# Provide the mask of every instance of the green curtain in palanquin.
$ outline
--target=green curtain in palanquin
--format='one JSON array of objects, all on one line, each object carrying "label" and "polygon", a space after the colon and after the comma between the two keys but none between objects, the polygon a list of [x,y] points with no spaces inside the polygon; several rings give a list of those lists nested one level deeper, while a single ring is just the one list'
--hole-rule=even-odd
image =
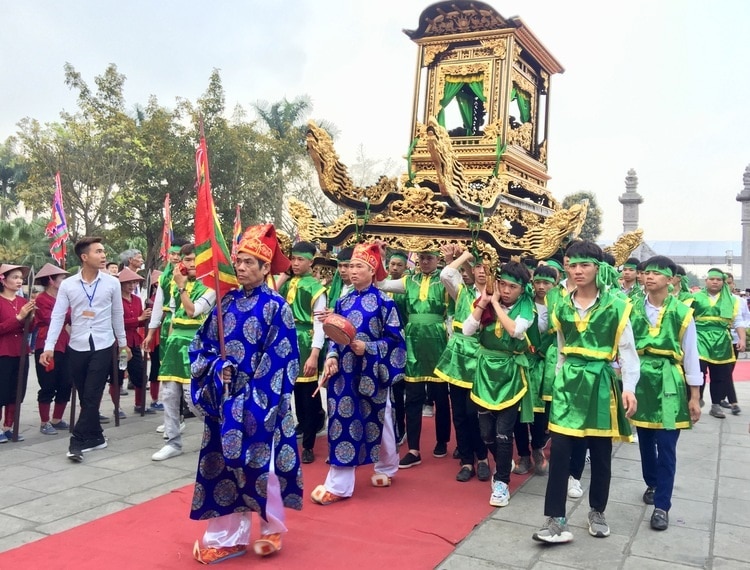
[{"label": "green curtain in palanquin", "polygon": [[531,120],[530,101],[530,96],[526,93],[519,89],[514,85],[511,94],[511,101],[517,101],[520,113],[520,123],[526,123]]},{"label": "green curtain in palanquin", "polygon": [[[446,76],[443,97],[439,103],[440,107],[437,117],[438,123],[445,128],[445,109],[455,97],[456,98],[464,127],[469,134],[472,131],[474,102],[474,96],[483,102],[487,102],[483,92],[483,76],[480,74],[468,76]],[[472,94],[466,92],[464,86],[468,86]]]}]

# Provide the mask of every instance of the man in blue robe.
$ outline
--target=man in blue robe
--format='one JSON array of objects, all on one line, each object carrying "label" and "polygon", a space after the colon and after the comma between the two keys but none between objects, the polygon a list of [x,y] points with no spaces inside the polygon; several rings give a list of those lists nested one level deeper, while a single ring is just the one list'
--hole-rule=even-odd
[{"label": "man in blue robe", "polygon": [[370,480],[375,487],[391,486],[392,477],[398,470],[399,459],[396,444],[391,389],[393,383],[403,381],[406,359],[406,346],[401,323],[395,302],[373,285],[373,279],[382,280],[386,275],[377,244],[360,244],[355,247],[349,267],[350,278],[354,289],[336,302],[335,312],[347,318],[356,329],[355,337],[348,346],[330,342],[321,383],[328,381],[328,432],[330,469],[324,485],[317,486],[310,495],[314,503],[326,505],[351,497],[354,490],[356,465],[374,464],[374,472]]},{"label": "man in blue robe", "polygon": [[211,564],[244,554],[250,537],[250,511],[258,512],[261,520],[261,538],[254,543],[254,551],[263,557],[281,549],[281,534],[287,530],[284,524],[284,507],[302,509],[302,476],[291,407],[293,387],[299,372],[299,355],[293,315],[287,302],[266,284],[267,275],[287,271],[290,262],[281,252],[273,225],[248,227],[242,238],[235,261],[236,274],[241,287],[226,294],[221,303],[226,359],[220,353],[217,311],[213,312],[198,332],[190,351],[192,379],[191,392],[193,402],[206,416],[190,518],[209,521],[203,540],[195,543],[194,556],[202,564]]}]

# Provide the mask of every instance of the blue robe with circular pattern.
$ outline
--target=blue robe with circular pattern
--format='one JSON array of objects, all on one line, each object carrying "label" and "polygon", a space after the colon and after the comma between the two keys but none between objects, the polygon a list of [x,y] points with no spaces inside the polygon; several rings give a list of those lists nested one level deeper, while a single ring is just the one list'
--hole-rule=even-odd
[{"label": "blue robe with circular pattern", "polygon": [[[335,353],[339,359],[339,372],[331,377],[328,383],[328,415],[329,460],[331,465],[348,467],[378,462],[386,402],[390,387],[394,382],[403,381],[406,362],[406,343],[396,303],[384,293],[372,286],[360,292],[354,290],[337,301],[335,312],[347,318],[356,328],[356,339],[365,342],[366,347],[364,356],[357,356],[348,345],[339,345],[330,340],[328,354]],[[391,416],[387,421],[394,421]]]},{"label": "blue robe with circular pattern", "polygon": [[[279,480],[284,506],[299,510],[302,506],[302,477],[291,406],[293,387],[299,372],[299,355],[294,320],[290,307],[280,295],[264,284],[250,291],[236,290],[227,293],[222,300],[224,334],[227,361],[222,363],[219,350],[217,313],[216,308],[198,332],[190,347],[192,400],[206,415],[190,518],[206,519],[244,511],[254,511],[266,518],[267,487],[269,474],[272,468]],[[227,363],[233,365],[232,380],[226,395],[220,371]]]}]

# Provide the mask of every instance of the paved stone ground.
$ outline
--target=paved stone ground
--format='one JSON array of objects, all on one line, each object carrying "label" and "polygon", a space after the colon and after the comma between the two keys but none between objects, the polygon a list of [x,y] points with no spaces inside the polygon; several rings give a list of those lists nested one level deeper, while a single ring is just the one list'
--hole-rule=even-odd
[{"label": "paved stone ground", "polygon": [[[438,568],[442,569],[521,568],[540,570],[559,568],[592,568],[653,570],[699,568],[748,569],[750,533],[750,435],[747,428],[750,411],[750,382],[736,383],[739,401],[746,404],[746,412],[720,421],[705,414],[692,432],[684,432],[678,446],[678,470],[669,530],[661,533],[649,529],[650,508],[640,502],[643,489],[637,444],[620,444],[614,450],[612,486],[607,516],[613,534],[607,539],[590,538],[586,529],[587,493],[581,500],[570,501],[570,522],[576,539],[568,545],[547,546],[531,541],[531,534],[542,524],[545,477],[532,477],[515,493],[508,508],[498,509],[472,532]],[[157,464],[149,458],[164,442],[154,430],[161,421],[161,414],[140,417],[132,414],[133,392],[123,399],[123,408],[129,416],[119,427],[105,426],[108,449],[87,453],[83,465],[74,464],[66,459],[67,435],[47,436],[40,434],[36,402],[37,383],[32,369],[26,399],[22,409],[21,429],[25,442],[0,444],[2,483],[0,490],[0,552],[4,551],[156,497],[193,482],[202,425],[199,420],[188,420],[184,438],[186,454]],[[111,412],[111,404],[105,399],[102,411]],[[582,482],[587,490],[588,468]]]},{"label": "paved stone ground", "polygon": [[747,570],[750,566],[750,437],[748,431],[748,415],[750,411],[750,382],[737,382],[738,401],[748,403],[743,414],[721,420],[708,416],[709,404],[704,405],[702,419],[692,431],[682,432],[678,447],[678,461],[669,530],[661,532],[651,530],[649,522],[653,507],[643,505],[641,497],[645,487],[641,475],[638,444],[615,444],[610,497],[606,513],[612,535],[600,540],[588,534],[587,525],[589,469],[585,470],[582,482],[585,494],[581,499],[568,501],[568,517],[575,540],[570,544],[548,545],[535,542],[530,537],[544,523],[543,508],[546,477],[533,476],[514,494],[508,507],[498,509],[475,529],[439,567],[443,570],[475,570],[483,568],[504,568],[540,570],[567,569],[677,570],[694,568]]}]

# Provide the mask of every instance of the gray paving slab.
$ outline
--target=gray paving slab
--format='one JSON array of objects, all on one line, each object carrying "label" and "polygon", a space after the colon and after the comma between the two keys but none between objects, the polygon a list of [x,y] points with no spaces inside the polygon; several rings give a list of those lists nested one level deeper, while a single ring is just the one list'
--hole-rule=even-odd
[{"label": "gray paving slab", "polygon": [[[727,498],[719,497],[716,506],[716,522],[718,522],[740,526],[750,527],[750,501],[746,501],[732,498]],[[747,542],[750,543],[750,535],[749,533]],[[750,559],[750,554],[747,558]]]},{"label": "gray paving slab", "polygon": [[24,503],[2,509],[0,513],[10,515],[40,523],[45,523],[89,509],[119,499],[115,494],[80,487],[74,487],[61,492],[43,496]]},{"label": "gray paving slab", "polygon": [[717,522],[715,527],[714,544],[714,552],[724,558],[739,561],[743,561],[746,565],[750,565],[750,549],[748,545],[750,541],[750,532],[747,527],[731,525]]}]

